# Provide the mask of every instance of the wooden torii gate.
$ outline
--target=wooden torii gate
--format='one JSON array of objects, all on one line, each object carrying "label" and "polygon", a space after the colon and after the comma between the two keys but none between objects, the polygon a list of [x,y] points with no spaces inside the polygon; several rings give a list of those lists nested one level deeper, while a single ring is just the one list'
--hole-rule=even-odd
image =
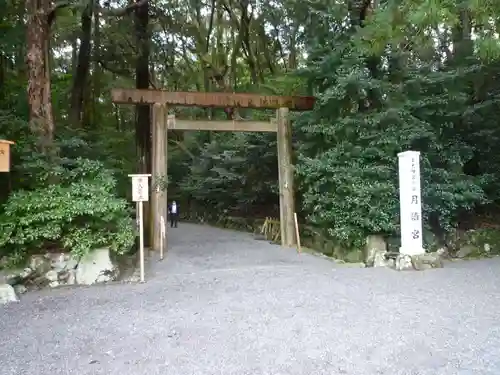
[{"label": "wooden torii gate", "polygon": [[[292,157],[292,135],[290,122],[288,118],[289,110],[304,111],[313,109],[315,97],[285,96],[272,96],[242,93],[200,92],[173,92],[160,90],[140,89],[112,89],[112,102],[119,104],[146,104],[153,105],[152,150],[152,189],[151,200],[152,248],[156,250],[160,248],[160,217],[166,215],[167,209],[167,188],[159,183],[167,176],[167,130],[200,131],[198,130],[214,131],[276,132],[278,157],[281,241],[283,246],[294,246],[297,242],[295,231],[294,215],[295,209],[293,168]],[[261,121],[233,120],[218,121],[204,120],[178,120],[173,116],[168,116],[168,106],[195,106],[199,107],[276,109],[276,118],[268,122]]]}]

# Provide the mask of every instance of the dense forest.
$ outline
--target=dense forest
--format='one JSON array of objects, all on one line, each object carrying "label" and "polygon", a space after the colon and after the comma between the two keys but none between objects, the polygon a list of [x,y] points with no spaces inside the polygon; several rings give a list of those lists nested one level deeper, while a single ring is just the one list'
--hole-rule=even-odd
[{"label": "dense forest", "polygon": [[[293,141],[298,210],[302,222],[348,249],[360,245],[368,234],[398,235],[397,153],[409,149],[421,151],[424,222],[428,233],[443,241],[454,228],[495,227],[500,199],[500,40],[500,3],[487,0],[385,0],[305,1],[278,0],[267,3],[253,0],[139,0],[135,2],[87,0],[0,0],[0,138],[13,140],[11,173],[1,173],[0,256],[14,262],[32,251],[60,249],[81,253],[104,244],[119,252],[128,251],[134,241],[135,228],[128,173],[151,172],[151,114],[149,106],[122,106],[111,103],[110,88],[155,88],[176,91],[214,91],[316,96],[315,110],[293,114]],[[168,194],[182,203],[183,213],[251,217],[278,216],[276,135],[256,133],[170,132]],[[170,108],[178,118],[227,118],[224,110],[196,108]],[[269,120],[273,111],[238,110],[238,115],[248,119]]]}]

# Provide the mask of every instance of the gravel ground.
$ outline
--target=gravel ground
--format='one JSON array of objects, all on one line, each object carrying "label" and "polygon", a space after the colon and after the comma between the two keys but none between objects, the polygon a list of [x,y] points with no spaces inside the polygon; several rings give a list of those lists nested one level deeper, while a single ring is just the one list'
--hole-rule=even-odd
[{"label": "gravel ground", "polygon": [[170,252],[163,262],[153,261],[148,265],[147,284],[120,284],[48,291],[26,295],[20,303],[0,307],[0,375],[108,374],[113,375],[233,375],[317,375],[352,374],[367,375],[430,374],[500,374],[500,260],[474,261],[449,264],[444,269],[419,272],[398,272],[382,269],[337,268],[327,260],[254,240],[246,234],[181,223],[180,227],[170,231]]}]

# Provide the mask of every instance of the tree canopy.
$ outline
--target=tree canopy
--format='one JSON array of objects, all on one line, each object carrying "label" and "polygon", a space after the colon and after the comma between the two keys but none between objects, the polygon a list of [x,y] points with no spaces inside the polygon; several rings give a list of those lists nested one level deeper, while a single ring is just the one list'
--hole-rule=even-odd
[{"label": "tree canopy", "polygon": [[[396,235],[398,230],[397,153],[408,149],[421,151],[424,223],[429,231],[440,237],[453,228],[494,222],[500,197],[500,129],[497,111],[500,107],[500,3],[488,0],[356,0],[336,1],[172,0],[102,1],[0,0],[0,120],[0,137],[13,141],[11,174],[1,174],[0,254],[15,258],[44,247],[84,252],[99,245],[110,245],[117,251],[128,251],[133,242],[134,230],[128,173],[151,171],[150,106],[122,106],[111,103],[110,88],[123,87],[193,91],[250,92],[281,95],[313,95],[317,98],[314,110],[294,115],[293,126],[298,212],[306,223],[345,247],[359,246],[368,234]],[[276,139],[274,134],[170,131],[168,193],[191,211],[252,217],[278,216]],[[236,114],[227,110],[195,108],[171,108],[178,118],[223,119]],[[268,120],[274,112],[234,109],[237,115],[247,119]]]}]

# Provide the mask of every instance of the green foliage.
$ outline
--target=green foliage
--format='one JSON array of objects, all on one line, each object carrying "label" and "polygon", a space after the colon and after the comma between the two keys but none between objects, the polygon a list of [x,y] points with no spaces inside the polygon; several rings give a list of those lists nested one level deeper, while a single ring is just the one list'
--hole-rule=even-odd
[{"label": "green foliage", "polygon": [[464,173],[464,167],[474,156],[475,147],[459,135],[468,97],[464,92],[463,84],[468,78],[462,71],[450,69],[437,71],[425,61],[415,64],[408,63],[408,57],[396,50],[383,53],[388,63],[383,64],[383,57],[374,55],[369,43],[358,37],[368,31],[361,29],[357,31],[346,32],[340,36],[331,35],[330,43],[335,46],[326,55],[324,45],[317,46],[317,52],[312,51],[310,64],[306,72],[317,93],[318,103],[314,111],[299,117],[296,129],[302,133],[301,157],[298,168],[304,196],[304,206],[312,223],[326,230],[335,239],[347,246],[362,246],[365,236],[372,233],[393,234],[398,228],[398,203],[397,153],[408,149],[421,151],[421,163],[425,223],[433,223],[437,228],[446,230],[457,224],[457,219],[460,212],[488,202],[484,189],[490,178],[487,174],[471,176]]},{"label": "green foliage", "polygon": [[[421,150],[425,223],[434,231],[446,230],[457,224],[461,211],[473,212],[477,206],[500,201],[500,166],[498,112],[500,108],[500,84],[499,1],[420,0],[380,1],[360,23],[359,2],[289,1],[264,2],[255,7],[256,16],[244,35],[234,20],[242,17],[239,7],[225,8],[221,2],[159,1],[151,8],[150,85],[173,91],[229,91],[284,95],[317,95],[316,109],[298,116],[294,126],[294,146],[297,158],[297,206],[319,233],[330,233],[329,241],[351,249],[371,233],[393,234],[398,228],[397,153],[408,149]],[[56,161],[34,152],[36,142],[26,122],[29,112],[26,96],[26,10],[21,1],[0,1],[0,103],[0,136],[17,142],[12,149],[12,173],[0,175],[0,201],[4,204],[4,229],[13,235],[4,241],[4,249],[19,258],[27,251],[48,247],[67,248],[79,253],[110,242],[118,252],[128,247],[132,231],[124,201],[117,198],[130,196],[129,173],[137,172],[136,143],[147,143],[146,139],[135,139],[136,107],[113,105],[108,94],[112,87],[134,87],[137,53],[144,48],[135,45],[134,18],[106,16],[116,22],[96,22],[99,17],[93,17],[91,62],[84,87],[82,123],[68,123],[78,52],[81,30],[81,15],[88,2],[76,1],[59,10],[51,29],[51,92],[54,109]],[[168,186],[168,196],[182,202],[183,213],[192,208],[217,213],[257,216],[278,215],[276,135],[171,131],[169,135],[169,169],[160,187]],[[174,108],[178,118],[222,119],[226,116],[222,109]],[[249,119],[267,121],[274,112],[240,108],[240,115]],[[224,73],[226,88],[214,83],[215,73]],[[200,22],[199,15],[213,14],[212,22]]]},{"label": "green foliage", "polygon": [[80,256],[97,247],[108,246],[117,253],[123,253],[129,250],[135,239],[134,226],[125,200],[116,197],[114,193],[116,182],[107,169],[99,162],[79,158],[74,160],[68,160],[57,175],[60,179],[57,184],[52,184],[32,190],[20,190],[11,194],[0,217],[0,245],[3,253],[14,253],[50,250],[66,250]]},{"label": "green foliage", "polygon": [[233,134],[221,134],[205,145],[200,154],[192,164],[188,175],[184,177],[180,186],[183,192],[189,194],[190,198],[196,200],[198,204],[216,212],[221,212],[225,210],[242,212],[249,208],[265,204],[273,199],[277,192],[277,175],[276,140],[270,140],[268,135],[240,133]]}]

